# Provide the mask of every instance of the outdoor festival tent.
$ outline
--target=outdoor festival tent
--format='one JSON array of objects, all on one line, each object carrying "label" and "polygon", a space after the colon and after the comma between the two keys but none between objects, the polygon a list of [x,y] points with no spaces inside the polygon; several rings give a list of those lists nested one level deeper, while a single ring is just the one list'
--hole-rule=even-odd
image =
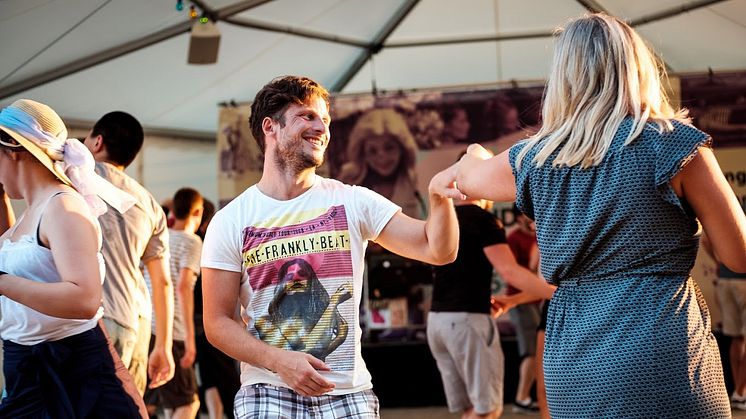
[{"label": "outdoor festival tent", "polygon": [[[275,75],[300,74],[315,78],[334,92],[347,93],[454,86],[478,86],[510,81],[544,80],[550,61],[553,29],[568,19],[588,11],[602,11],[627,19],[658,52],[671,73],[746,70],[746,0],[309,0],[182,0],[1,0],[0,7],[2,54],[0,60],[0,106],[26,96],[49,104],[68,121],[94,121],[107,110],[122,109],[134,112],[146,127],[194,137],[214,138],[219,104],[250,101],[258,89]],[[203,17],[221,33],[216,64],[187,64],[192,26]],[[191,5],[197,18],[189,19]]]}]

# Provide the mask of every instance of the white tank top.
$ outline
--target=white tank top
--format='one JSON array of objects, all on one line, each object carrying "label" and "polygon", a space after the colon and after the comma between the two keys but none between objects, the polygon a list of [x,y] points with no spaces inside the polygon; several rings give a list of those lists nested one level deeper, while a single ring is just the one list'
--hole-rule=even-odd
[{"label": "white tank top", "polygon": [[[103,314],[103,306],[100,306],[93,318],[87,320],[79,319],[66,319],[48,316],[4,296],[0,296],[0,307],[2,314],[0,321],[0,337],[18,344],[27,345],[33,345],[46,341],[53,341],[78,334],[91,329],[95,326]],[[25,234],[16,241],[6,239],[0,246],[0,270],[15,275],[38,282],[52,283],[61,281],[50,250],[40,245],[34,234]],[[99,274],[103,284],[105,269],[103,256],[98,252]],[[68,194],[79,196],[73,193]]]}]

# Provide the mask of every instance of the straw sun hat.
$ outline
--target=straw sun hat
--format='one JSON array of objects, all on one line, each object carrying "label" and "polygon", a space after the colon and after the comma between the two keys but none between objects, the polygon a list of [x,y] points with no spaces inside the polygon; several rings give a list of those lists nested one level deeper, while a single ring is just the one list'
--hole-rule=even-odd
[{"label": "straw sun hat", "polygon": [[[57,140],[56,146],[62,149],[67,139],[67,130],[62,120],[54,110],[47,105],[28,99],[19,99],[5,109],[20,111],[31,117],[38,126],[38,128]],[[27,138],[28,134],[24,134],[20,128],[11,126],[4,118],[0,118],[0,128],[8,134],[29,152],[62,181],[68,185],[73,185],[66,174],[53,162],[62,160],[62,153],[40,145],[33,139]]]}]

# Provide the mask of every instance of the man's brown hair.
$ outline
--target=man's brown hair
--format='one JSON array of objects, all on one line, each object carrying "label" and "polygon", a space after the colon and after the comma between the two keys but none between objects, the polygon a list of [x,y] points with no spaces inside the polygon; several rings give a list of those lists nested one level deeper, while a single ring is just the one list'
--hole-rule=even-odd
[{"label": "man's brown hair", "polygon": [[262,127],[262,122],[267,116],[284,126],[283,115],[289,105],[294,104],[301,105],[316,97],[322,98],[329,107],[329,92],[322,86],[311,78],[296,76],[282,76],[274,79],[265,85],[256,95],[251,107],[251,114],[249,118],[249,123],[253,137],[263,153],[265,149],[265,139]]}]

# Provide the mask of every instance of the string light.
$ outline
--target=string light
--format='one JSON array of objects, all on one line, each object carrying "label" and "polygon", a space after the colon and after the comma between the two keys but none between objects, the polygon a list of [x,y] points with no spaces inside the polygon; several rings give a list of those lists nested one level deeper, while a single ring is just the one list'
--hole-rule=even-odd
[{"label": "string light", "polygon": [[184,9],[183,0],[176,0],[176,5],[175,7],[177,11],[181,11]]},{"label": "string light", "polygon": [[196,9],[194,5],[191,5],[190,8],[189,15],[190,19],[194,19],[197,18],[198,14]]},{"label": "string light", "polygon": [[204,16],[200,18],[199,21],[202,24],[206,24],[209,20],[209,18],[205,16]]}]

